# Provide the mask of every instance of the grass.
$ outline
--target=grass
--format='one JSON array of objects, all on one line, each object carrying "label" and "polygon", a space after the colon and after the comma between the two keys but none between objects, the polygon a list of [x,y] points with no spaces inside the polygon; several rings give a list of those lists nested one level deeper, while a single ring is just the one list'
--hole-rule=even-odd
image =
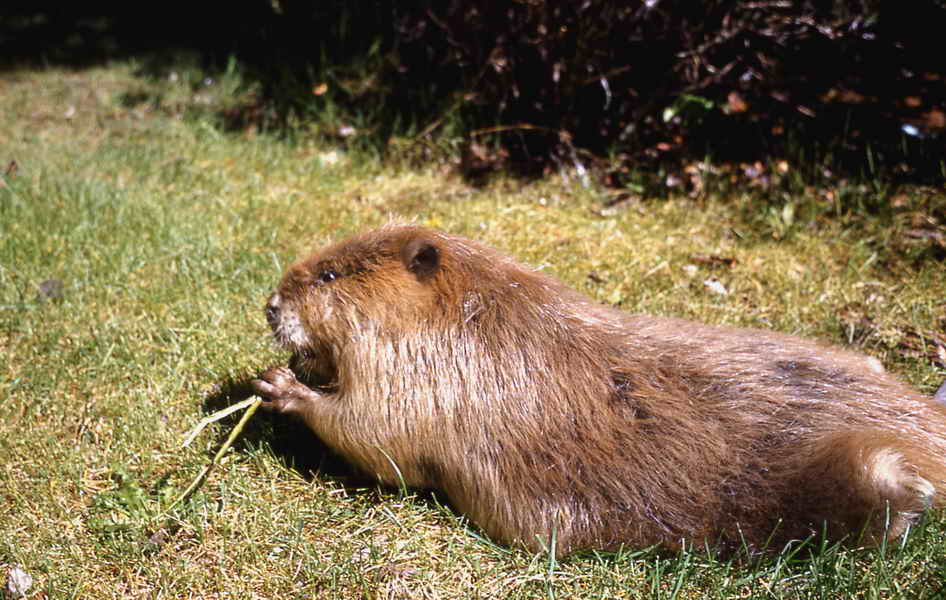
[{"label": "grass", "polygon": [[[946,272],[933,239],[906,236],[919,225],[942,227],[943,191],[909,191],[896,209],[859,212],[798,187],[779,199],[738,189],[705,197],[638,201],[614,216],[600,217],[604,191],[556,178],[530,183],[498,178],[481,188],[466,187],[446,162],[410,169],[301,138],[288,142],[252,132],[223,134],[217,114],[241,92],[232,79],[209,84],[193,68],[176,77],[141,78],[130,62],[83,70],[7,71],[0,87],[0,170],[13,159],[19,167],[4,177],[0,196],[0,580],[17,564],[34,578],[29,598],[249,597],[317,598],[933,598],[945,592],[944,514],[933,514],[901,544],[871,551],[809,546],[756,562],[723,561],[698,548],[674,556],[646,550],[570,557],[559,562],[494,546],[431,495],[372,487],[329,456],[298,426],[258,414],[193,498],[164,515],[164,510],[209,460],[239,415],[208,428],[188,449],[179,448],[186,433],[207,414],[238,400],[245,380],[286,358],[270,342],[261,307],[285,265],[312,247],[395,218],[411,219],[478,238],[555,274],[593,297],[633,310],[781,330],[851,345],[873,355],[927,393],[945,379],[932,340],[946,325]],[[727,291],[713,293],[711,278]]]}]

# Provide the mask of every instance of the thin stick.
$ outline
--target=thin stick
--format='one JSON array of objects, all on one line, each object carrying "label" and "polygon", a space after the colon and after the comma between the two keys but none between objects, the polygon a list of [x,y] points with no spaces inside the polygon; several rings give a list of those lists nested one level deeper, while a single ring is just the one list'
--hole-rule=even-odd
[{"label": "thin stick", "polygon": [[259,400],[254,396],[243,401],[216,412],[200,421],[196,427],[190,432],[181,447],[186,448],[197,436],[205,427],[212,423],[222,419],[227,416],[252,404]]},{"label": "thin stick", "polygon": [[[245,401],[212,415],[204,420],[211,419],[208,423],[219,419],[243,407],[249,406],[226,440],[215,455],[183,493],[174,500],[162,514],[162,516],[166,515],[177,505],[189,497],[202,483],[213,467],[242,431],[245,425],[262,403],[262,399],[254,396]],[[198,426],[201,430],[205,424]]]}]

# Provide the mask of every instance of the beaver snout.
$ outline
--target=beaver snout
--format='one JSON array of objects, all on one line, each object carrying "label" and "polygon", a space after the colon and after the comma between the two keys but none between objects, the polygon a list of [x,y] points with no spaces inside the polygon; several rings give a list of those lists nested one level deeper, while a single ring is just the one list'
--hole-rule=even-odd
[{"label": "beaver snout", "polygon": [[266,319],[272,331],[277,342],[281,345],[288,345],[296,349],[307,347],[311,342],[303,326],[298,313],[293,305],[285,303],[278,292],[270,297],[264,309]]}]

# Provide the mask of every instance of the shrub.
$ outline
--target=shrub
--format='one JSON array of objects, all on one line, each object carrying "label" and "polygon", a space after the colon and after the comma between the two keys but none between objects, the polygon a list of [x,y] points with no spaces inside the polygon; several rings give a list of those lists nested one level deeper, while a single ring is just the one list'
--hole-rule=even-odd
[{"label": "shrub", "polygon": [[223,8],[173,2],[131,9],[113,7],[14,2],[0,23],[0,57],[42,55],[42,60],[75,61],[77,39],[105,54],[173,47],[193,48],[218,66],[234,55],[261,84],[263,101],[285,122],[327,117],[357,121],[356,130],[384,148],[390,136],[412,136],[450,127],[449,134],[484,146],[499,145],[514,164],[535,170],[579,156],[616,154],[635,164],[675,165],[708,155],[722,161],[748,161],[775,157],[804,158],[803,163],[854,173],[942,180],[946,130],[946,63],[942,59],[940,33],[946,29],[946,6],[938,0],[916,0],[905,7],[888,0],[706,0],[645,0],[641,2],[522,0],[449,0],[445,2],[246,0]]}]

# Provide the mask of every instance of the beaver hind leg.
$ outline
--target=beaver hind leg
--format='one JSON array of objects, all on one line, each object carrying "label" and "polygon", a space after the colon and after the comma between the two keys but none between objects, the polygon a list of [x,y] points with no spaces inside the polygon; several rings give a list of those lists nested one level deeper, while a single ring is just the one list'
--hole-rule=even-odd
[{"label": "beaver hind leg", "polygon": [[846,538],[850,541],[878,545],[885,539],[893,539],[903,534],[934,501],[936,489],[922,474],[918,466],[929,462],[928,458],[886,432],[862,432],[842,432],[829,435],[800,448],[788,465],[785,492],[788,531],[783,532],[797,538],[824,532],[834,539]]}]

